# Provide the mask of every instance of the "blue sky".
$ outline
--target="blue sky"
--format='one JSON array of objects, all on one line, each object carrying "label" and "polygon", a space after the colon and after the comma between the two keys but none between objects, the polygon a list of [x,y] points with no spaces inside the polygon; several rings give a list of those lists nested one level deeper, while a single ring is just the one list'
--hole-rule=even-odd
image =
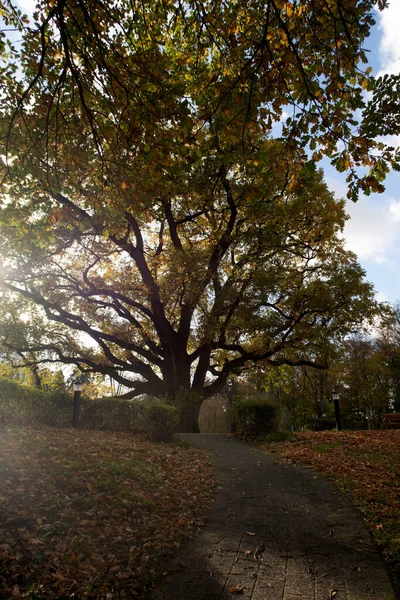
[{"label": "blue sky", "polygon": [[[356,253],[362,266],[365,270],[367,279],[374,284],[378,299],[394,303],[400,300],[400,221],[400,173],[392,172],[385,181],[386,191],[382,194],[373,194],[369,197],[361,196],[359,201],[355,204],[348,202],[346,207],[350,217],[345,227],[344,234],[347,248]],[[369,52],[370,64],[373,68],[373,74],[398,73],[400,68],[400,0],[391,0],[389,8],[376,16],[377,23],[365,45]],[[324,169],[326,182],[339,199],[345,197],[347,192],[345,174],[340,174],[325,160],[318,164]],[[35,3],[33,0],[19,0],[17,3],[21,9],[28,14],[32,14]],[[390,140],[394,145],[400,145],[400,138]]]}]

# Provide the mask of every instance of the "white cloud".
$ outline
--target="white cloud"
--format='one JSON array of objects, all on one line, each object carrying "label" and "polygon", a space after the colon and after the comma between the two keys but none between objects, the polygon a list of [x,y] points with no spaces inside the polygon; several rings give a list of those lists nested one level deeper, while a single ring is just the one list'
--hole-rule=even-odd
[{"label": "white cloud", "polygon": [[36,7],[38,0],[17,0],[16,4],[19,9],[28,16],[29,19],[32,19],[32,16],[36,9]]},{"label": "white cloud", "polygon": [[388,302],[388,299],[386,295],[382,292],[379,291],[375,293],[375,299],[379,302]]},{"label": "white cloud", "polygon": [[382,34],[380,45],[380,55],[381,69],[378,75],[382,75],[386,73],[391,74],[397,74],[400,70],[400,37],[399,33],[400,25],[400,4],[399,0],[392,0],[388,8],[379,13],[379,24]]},{"label": "white cloud", "polygon": [[396,201],[397,200],[394,200],[390,203],[389,208],[389,212],[392,217],[393,217],[394,221],[400,221],[400,200]]},{"label": "white cloud", "polygon": [[[346,241],[346,247],[356,253],[360,260],[368,260],[380,264],[393,262],[392,253],[395,243],[400,241],[400,200],[394,198],[387,195],[382,195],[376,198],[361,196],[357,203],[347,202],[346,209],[350,217],[345,226],[343,234]],[[345,198],[347,190],[346,185],[334,177],[326,176],[325,179],[328,186],[338,198]]]},{"label": "white cloud", "polygon": [[[391,146],[397,149],[400,145],[400,136],[398,135],[386,135],[384,136],[379,136],[377,137],[377,141],[386,144],[387,146]],[[379,151],[375,152],[372,153],[376,155],[379,154]]]}]

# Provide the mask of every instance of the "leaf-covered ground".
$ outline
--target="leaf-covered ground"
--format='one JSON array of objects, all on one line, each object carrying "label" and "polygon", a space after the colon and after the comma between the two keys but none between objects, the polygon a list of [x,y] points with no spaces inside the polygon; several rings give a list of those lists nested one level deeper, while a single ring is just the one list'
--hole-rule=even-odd
[{"label": "leaf-covered ground", "polygon": [[294,434],[293,438],[288,442],[268,444],[262,447],[267,451],[274,451],[288,461],[309,466],[322,472],[337,483],[339,487],[349,493],[363,514],[366,522],[373,534],[374,538],[393,574],[395,581],[400,582],[400,429],[391,431],[351,432],[326,432]]},{"label": "leaf-covered ground", "polygon": [[122,433],[25,428],[0,431],[0,598],[59,599],[92,599],[133,598],[142,595],[161,566],[163,557],[174,551],[188,534],[201,523],[212,502],[214,486],[212,471],[205,454],[198,449],[170,444],[153,444],[132,435]]}]

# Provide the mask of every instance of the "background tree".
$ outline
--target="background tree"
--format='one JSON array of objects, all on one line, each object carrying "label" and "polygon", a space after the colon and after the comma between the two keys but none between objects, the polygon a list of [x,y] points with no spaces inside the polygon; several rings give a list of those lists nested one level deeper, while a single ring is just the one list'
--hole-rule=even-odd
[{"label": "background tree", "polygon": [[[306,428],[327,429],[332,428],[334,420],[333,413],[333,408],[330,404],[331,392],[336,386],[336,377],[338,369],[338,348],[325,348],[319,358],[327,368],[321,369],[306,365],[294,366],[284,365],[278,368],[261,365],[258,370],[257,381],[262,382],[261,387],[267,394],[269,399],[286,411],[285,426],[297,430]],[[253,373],[251,369],[248,375],[250,382],[254,381]],[[339,340],[335,340],[336,345],[340,345]]]},{"label": "background tree", "polygon": [[[33,26],[28,26],[8,2],[2,7],[7,22],[21,29],[23,42],[19,48],[1,47],[6,59],[0,68],[3,93],[1,110],[3,193],[1,252],[3,257],[3,286],[12,299],[22,296],[30,307],[35,306],[39,321],[27,324],[25,339],[13,342],[20,353],[41,352],[38,361],[73,363],[83,370],[107,374],[131,389],[131,395],[146,393],[167,397],[181,405],[181,428],[195,430],[201,400],[221,388],[228,376],[252,362],[266,361],[272,364],[317,364],[325,340],[352,331],[363,318],[373,314],[372,291],[353,255],[345,251],[338,236],[345,219],[342,202],[335,202],[304,150],[309,144],[315,161],[326,153],[341,171],[348,168],[350,189],[382,190],[382,178],[397,158],[396,151],[374,141],[375,132],[368,130],[368,111],[363,90],[375,87],[367,68],[363,44],[373,24],[373,2],[322,0],[299,3],[276,0],[230,3],[120,2],[40,2]],[[286,111],[279,142],[269,139]],[[365,122],[358,125],[353,115],[364,108]],[[358,166],[367,166],[368,172],[361,177]]]},{"label": "background tree", "polygon": [[359,334],[350,338],[343,343],[343,352],[340,367],[340,376],[337,387],[341,394],[341,408],[344,420],[353,426],[363,428],[378,428],[382,420],[382,415],[389,410],[391,391],[390,377],[375,338]]},{"label": "background tree", "polygon": [[391,407],[396,412],[400,412],[400,305],[397,303],[386,315],[382,320],[378,337],[377,338],[377,347],[382,361],[385,367],[387,374],[390,379],[391,396]]}]

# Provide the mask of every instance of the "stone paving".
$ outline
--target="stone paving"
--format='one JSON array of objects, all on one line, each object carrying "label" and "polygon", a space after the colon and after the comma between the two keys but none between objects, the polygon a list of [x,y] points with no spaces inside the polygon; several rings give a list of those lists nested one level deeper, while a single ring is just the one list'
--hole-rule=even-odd
[{"label": "stone paving", "polygon": [[239,441],[217,434],[184,434],[186,439],[211,453],[221,484],[207,524],[172,560],[167,575],[160,580],[152,596],[152,600],[204,600],[208,599],[277,600],[391,600],[396,598],[381,558],[377,553],[359,514],[347,498],[321,476],[310,470],[279,462],[275,456],[262,453]]}]

